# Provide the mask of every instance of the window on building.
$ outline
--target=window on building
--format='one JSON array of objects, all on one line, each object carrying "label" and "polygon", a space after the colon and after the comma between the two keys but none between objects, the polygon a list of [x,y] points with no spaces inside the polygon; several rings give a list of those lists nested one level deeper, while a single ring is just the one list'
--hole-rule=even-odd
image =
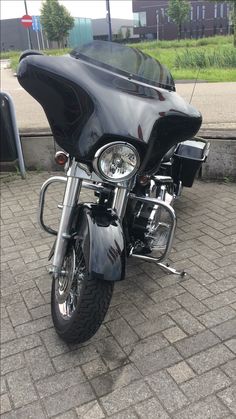
[{"label": "window on building", "polygon": [[204,4],[202,7],[202,18],[204,21],[205,17],[206,7]]},{"label": "window on building", "polygon": [[199,20],[200,16],[200,7],[198,4],[197,9],[197,20]]},{"label": "window on building", "polygon": [[193,6],[191,6],[190,13],[190,19],[192,22],[193,18]]},{"label": "window on building", "polygon": [[214,8],[214,18],[217,18],[217,13],[218,15],[217,10],[217,3],[215,3]]},{"label": "window on building", "polygon": [[223,2],[220,6],[220,17],[223,18],[224,16],[224,6]]},{"label": "window on building", "polygon": [[140,12],[138,13],[134,13],[133,16],[134,23],[134,27],[146,27],[146,12]]}]

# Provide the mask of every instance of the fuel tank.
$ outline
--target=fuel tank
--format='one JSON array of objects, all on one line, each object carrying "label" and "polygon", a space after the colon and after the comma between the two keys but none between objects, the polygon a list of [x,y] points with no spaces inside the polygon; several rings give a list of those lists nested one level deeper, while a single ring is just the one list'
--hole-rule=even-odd
[{"label": "fuel tank", "polygon": [[202,120],[201,114],[192,106],[184,101],[176,92],[173,84],[154,83],[147,80],[141,81],[124,71],[119,71],[111,67],[100,66],[95,62],[79,57],[75,54],[58,57],[25,54],[19,64],[17,76],[22,87],[41,104],[45,112],[56,142],[67,152],[79,161],[88,163],[92,161],[96,150],[106,143],[122,139],[135,145],[139,150],[142,162],[142,171],[151,173],[159,164],[162,158],[171,147],[181,141],[192,138],[199,130]]}]

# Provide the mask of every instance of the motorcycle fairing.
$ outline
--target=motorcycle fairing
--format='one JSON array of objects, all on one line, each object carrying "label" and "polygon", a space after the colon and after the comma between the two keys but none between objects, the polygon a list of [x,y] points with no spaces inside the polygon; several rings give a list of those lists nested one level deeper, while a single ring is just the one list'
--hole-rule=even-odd
[{"label": "motorcycle fairing", "polygon": [[99,279],[109,281],[119,281],[124,279],[125,271],[125,262],[126,258],[125,251],[125,245],[122,227],[117,216],[111,210],[91,204],[84,204],[80,210],[78,218],[79,222],[78,227],[78,238],[81,242],[86,265],[91,279]]},{"label": "motorcycle fairing", "polygon": [[[30,55],[21,60],[18,71],[18,79],[21,85],[43,106],[55,139],[62,148],[79,161],[88,163],[93,160],[95,151],[103,145],[112,141],[111,136],[117,136],[121,139],[143,142],[146,152],[141,156],[142,160],[146,154],[155,160],[157,168],[164,155],[174,144],[193,137],[199,129],[202,121],[201,114],[193,107],[187,103],[175,91],[144,84],[94,65],[88,62],[69,56],[55,57]],[[145,158],[145,164],[142,168],[144,172],[152,165],[149,158]],[[160,131],[156,129],[160,126]]]}]

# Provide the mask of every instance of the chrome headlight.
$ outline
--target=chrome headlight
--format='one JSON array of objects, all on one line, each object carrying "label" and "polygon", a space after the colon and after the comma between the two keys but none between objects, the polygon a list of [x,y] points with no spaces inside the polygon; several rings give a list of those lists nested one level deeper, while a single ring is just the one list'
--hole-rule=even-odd
[{"label": "chrome headlight", "polygon": [[93,162],[93,166],[96,173],[103,178],[109,181],[115,182],[119,182],[127,180],[133,177],[139,168],[140,164],[140,158],[138,152],[135,147],[127,143],[123,142],[116,142],[104,146],[97,151]]}]

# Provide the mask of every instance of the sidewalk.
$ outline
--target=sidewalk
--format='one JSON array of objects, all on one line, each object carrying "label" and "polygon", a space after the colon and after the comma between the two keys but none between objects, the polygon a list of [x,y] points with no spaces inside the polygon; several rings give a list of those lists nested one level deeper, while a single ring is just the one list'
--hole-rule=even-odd
[{"label": "sidewalk", "polygon": [[[50,417],[65,419],[81,418],[152,419],[234,419],[236,413],[236,184],[197,183],[191,189],[184,189],[183,197],[176,203],[178,226],[170,263],[188,272],[187,278],[181,280],[175,276],[167,276],[153,264],[130,260],[127,271],[127,279],[116,285],[110,309],[104,323],[96,336],[84,345],[67,345],[58,338],[53,328],[50,313],[50,278],[47,272],[49,250],[54,239],[39,229],[37,222],[37,209],[40,186],[48,177],[48,173],[31,173],[24,181],[14,175],[2,182],[2,216],[1,239],[3,251],[2,260],[2,287],[1,336],[2,340],[1,389],[1,399],[2,419],[42,419]],[[47,217],[53,224],[58,215],[57,204],[61,198],[60,187],[56,187],[50,194],[47,204]],[[84,192],[83,199],[89,199]]]}]

